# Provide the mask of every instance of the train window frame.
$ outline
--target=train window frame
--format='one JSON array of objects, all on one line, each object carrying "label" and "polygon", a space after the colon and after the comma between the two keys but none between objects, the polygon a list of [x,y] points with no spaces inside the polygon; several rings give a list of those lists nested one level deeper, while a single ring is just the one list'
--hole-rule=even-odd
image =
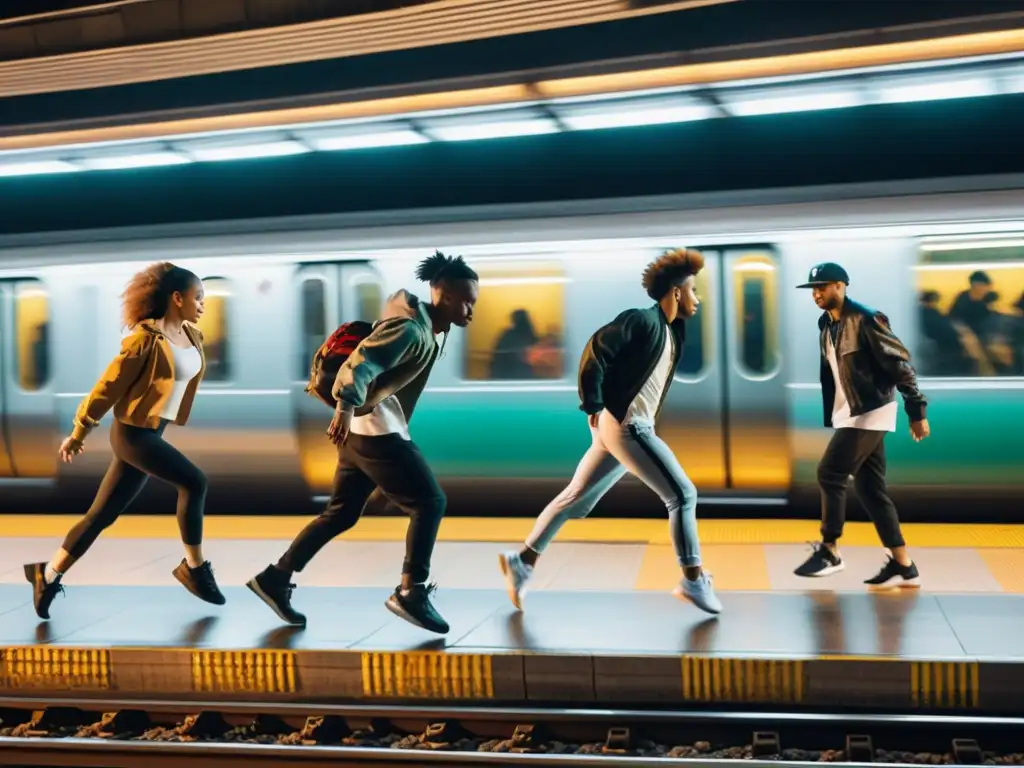
[{"label": "train window frame", "polygon": [[[1016,355],[1024,355],[1024,347],[1014,348],[1011,341],[1010,351],[1014,356],[1010,367],[1017,370],[1000,375],[991,356],[985,356],[992,372],[974,374],[963,371],[944,373],[928,368],[925,322],[921,312],[925,292],[937,293],[939,301],[947,305],[945,312],[940,309],[940,314],[948,318],[956,300],[969,286],[968,279],[972,273],[982,271],[991,279],[990,291],[1000,295],[995,302],[1000,314],[1010,316],[1024,298],[1024,279],[1021,286],[1008,295],[994,288],[998,283],[993,274],[1005,270],[1024,272],[1024,232],[1003,232],[998,233],[975,233],[957,236],[921,237],[916,242],[916,258],[912,270],[911,302],[915,310],[914,322],[916,335],[914,347],[911,351],[913,362],[920,378],[931,381],[959,382],[996,381],[1007,383],[1024,381],[1024,361]],[[952,287],[953,299],[942,290],[936,290],[937,284],[947,281],[928,282],[921,276],[929,272],[952,273],[961,281],[957,287]],[[966,354],[970,356],[970,350],[961,347]]]},{"label": "train window frame", "polygon": [[[475,260],[473,265],[479,276],[480,298],[484,299],[484,289],[497,285],[499,280],[503,284],[536,284],[539,280],[563,286],[558,317],[558,323],[561,340],[561,368],[558,377],[521,379],[472,378],[468,376],[473,350],[473,338],[474,326],[478,321],[474,319],[459,342],[461,346],[455,379],[463,386],[497,389],[513,387],[527,389],[565,385],[575,368],[569,364],[568,327],[570,297],[565,287],[573,282],[570,272],[566,268],[564,255],[549,253],[526,254],[506,254],[499,257]],[[539,275],[530,272],[530,266],[539,266],[543,272],[546,267],[557,274]],[[523,272],[522,277],[489,276],[491,272]]]},{"label": "train window frame", "polygon": [[[52,385],[54,378],[52,344],[52,329],[54,304],[50,287],[43,278],[32,275],[24,275],[2,280],[9,286],[11,301],[11,314],[13,346],[12,355],[13,370],[9,380],[16,385],[20,393],[32,395],[46,393]],[[37,387],[27,389],[23,383],[23,367],[21,361],[23,350],[19,319],[19,290],[27,285],[39,286],[33,289],[41,292],[45,301],[45,325],[48,335],[45,344],[45,377]]]},{"label": "train window frame", "polygon": [[[755,244],[747,246],[734,246],[721,249],[723,268],[728,263],[728,275],[723,290],[732,292],[731,311],[733,326],[730,341],[730,362],[739,376],[748,381],[755,382],[769,381],[779,376],[784,369],[783,338],[783,324],[781,318],[780,283],[782,272],[777,250],[772,246]],[[740,265],[745,261],[766,263],[771,269],[749,271],[771,273],[770,284],[764,293],[771,298],[766,302],[765,315],[766,323],[774,332],[774,338],[765,345],[767,349],[775,348],[774,363],[763,371],[752,370],[746,363],[743,356],[742,330],[744,326],[740,313],[742,309],[743,286],[739,278],[741,272]],[[771,303],[775,304],[775,313],[770,312]]]},{"label": "train window frame", "polygon": [[294,381],[303,381],[308,380],[315,350],[305,358],[305,321],[306,307],[304,289],[307,282],[316,282],[320,283],[323,301],[322,305],[323,311],[322,321],[325,330],[319,345],[323,343],[333,331],[330,327],[331,321],[329,280],[324,275],[316,273],[307,273],[303,275],[300,271],[299,276],[297,296],[300,304],[299,308],[301,321],[297,325],[297,346],[300,357],[301,366]]},{"label": "train window frame", "polygon": [[[230,300],[235,297],[235,282],[229,278],[216,274],[200,277],[204,290],[204,305],[209,297],[213,295],[223,299],[224,308],[221,314],[222,320],[222,337],[226,342],[230,342],[232,329],[235,325],[234,308],[236,303]],[[226,373],[224,378],[210,379],[210,358],[208,350],[209,341],[205,332],[203,343],[206,368],[203,379],[203,387],[226,388],[233,386],[236,382],[237,371],[235,358],[233,353],[234,345],[228,343],[226,353],[223,357]],[[209,283],[219,281],[227,286],[227,292],[221,296],[210,292]],[[202,331],[201,325],[197,324],[197,328]]]},{"label": "train window frame", "polygon": [[[705,256],[705,266],[695,279],[697,294],[700,304],[697,314],[700,318],[701,358],[701,367],[694,373],[673,373],[674,381],[685,384],[699,384],[713,374],[718,327],[720,315],[713,314],[719,309],[721,289],[719,283],[721,276],[721,270],[715,268],[720,262],[723,253],[713,248],[693,248]],[[684,344],[682,363],[686,358],[686,350],[690,343],[689,331]],[[702,280],[708,286],[704,291],[700,287]]]},{"label": "train window frame", "polygon": [[349,285],[352,290],[354,299],[358,304],[360,300],[358,293],[360,288],[365,285],[372,285],[377,289],[379,296],[379,306],[375,317],[366,321],[372,324],[378,320],[387,303],[386,289],[380,276],[375,272],[371,274],[366,273],[353,276],[349,279]]}]

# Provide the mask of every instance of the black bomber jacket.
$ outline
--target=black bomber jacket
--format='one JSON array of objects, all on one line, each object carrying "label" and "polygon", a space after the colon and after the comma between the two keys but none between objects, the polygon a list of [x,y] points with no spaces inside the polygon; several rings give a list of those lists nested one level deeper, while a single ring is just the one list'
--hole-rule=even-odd
[{"label": "black bomber jacket", "polygon": [[[681,359],[685,335],[685,321],[679,317],[670,325],[658,303],[648,308],[626,310],[593,334],[582,355],[578,378],[578,388],[582,410],[588,414],[595,414],[606,408],[620,423],[624,419],[632,402],[654,370],[663,351],[666,333],[670,328],[675,340],[671,371],[673,376]],[[658,406],[658,414],[673,380],[671,375],[662,394],[662,399]]]},{"label": "black bomber jacket", "polygon": [[834,342],[841,385],[849,403],[852,417],[861,415],[895,400],[895,389],[903,395],[905,411],[913,423],[926,418],[927,401],[918,387],[916,373],[910,362],[910,353],[891,329],[888,318],[882,313],[847,298],[838,320],[833,323],[827,311],[819,319],[821,364],[820,369],[825,427],[831,427],[836,388],[827,354],[828,335],[835,330]]}]

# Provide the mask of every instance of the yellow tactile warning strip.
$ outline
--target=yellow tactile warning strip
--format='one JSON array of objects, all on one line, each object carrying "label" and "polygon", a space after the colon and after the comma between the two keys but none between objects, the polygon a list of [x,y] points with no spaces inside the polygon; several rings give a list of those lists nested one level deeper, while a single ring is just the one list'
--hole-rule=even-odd
[{"label": "yellow tactile warning strip", "polygon": [[203,651],[197,650],[191,652],[191,664],[193,679],[193,691],[211,693],[296,693],[299,689],[295,651]]},{"label": "yellow tactile warning strip", "polygon": [[979,703],[980,689],[978,662],[914,662],[910,664],[911,680],[911,693],[913,704],[920,707],[958,708],[977,708]]},{"label": "yellow tactile warning strip", "polygon": [[[716,588],[724,590],[771,591],[771,585],[764,548],[756,545],[714,544],[706,545],[702,543],[701,550],[704,568],[713,575]],[[666,545],[648,545],[645,550],[641,566],[634,585],[635,590],[663,591],[680,578],[680,570],[673,547]]]},{"label": "yellow tactile warning strip", "polygon": [[54,648],[42,646],[0,649],[0,690],[12,692],[27,690],[32,691],[43,689],[76,690],[111,690],[111,653],[109,649],[86,648]]},{"label": "yellow tactile warning strip", "polygon": [[489,699],[495,696],[491,656],[476,654],[449,654],[436,652],[387,653],[367,652],[361,654],[362,689],[366,697],[449,699]]},{"label": "yellow tactile warning strip", "polygon": [[990,549],[979,549],[979,554],[990,572],[1005,592],[1014,593],[1024,593],[1024,550]]},{"label": "yellow tactile warning strip", "polygon": [[[814,520],[701,520],[698,524],[702,545],[721,544],[801,544],[819,539],[819,523]],[[918,547],[1024,549],[1024,525],[987,525],[906,523],[902,526],[906,537]],[[670,545],[670,536],[666,520],[598,519],[568,521],[559,535],[558,542],[589,543],[624,543]],[[287,540],[293,538],[309,520],[303,516],[228,517],[208,516],[203,527],[207,539]],[[439,533],[439,541],[511,542],[523,540],[534,525],[535,518],[459,518],[445,518]],[[66,515],[0,515],[0,528],[4,537],[62,537],[80,518]],[[165,538],[178,540],[179,534],[176,518],[170,514],[155,516],[124,516],[102,535],[106,538]],[[405,517],[367,517],[344,536],[347,540],[404,541],[408,524]],[[871,523],[847,523],[843,541],[845,546],[878,546],[877,535]]]},{"label": "yellow tactile warning strip", "polygon": [[681,660],[682,670],[682,690],[684,699],[721,703],[759,702],[764,703],[801,703],[804,699],[804,662],[799,660],[747,659],[684,656]]}]

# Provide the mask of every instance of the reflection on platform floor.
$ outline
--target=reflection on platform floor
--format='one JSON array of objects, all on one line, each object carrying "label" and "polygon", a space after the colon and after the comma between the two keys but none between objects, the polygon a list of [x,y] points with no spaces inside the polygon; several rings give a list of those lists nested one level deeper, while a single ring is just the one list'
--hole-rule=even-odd
[{"label": "reflection on platform floor", "polygon": [[245,588],[226,587],[227,605],[222,608],[208,606],[176,587],[78,587],[56,601],[51,622],[37,621],[24,588],[4,584],[0,588],[0,645],[19,646],[47,643],[71,646],[226,649],[253,649],[405,651],[453,649],[466,652],[523,651],[644,654],[706,653],[788,657],[846,655],[957,659],[1024,658],[1019,638],[1024,634],[1024,597],[1001,595],[855,594],[773,594],[737,592],[724,596],[725,612],[717,621],[664,593],[536,592],[522,614],[511,608],[503,592],[492,590],[441,590],[435,601],[452,626],[449,636],[441,639],[393,617],[384,607],[387,588],[308,588],[296,594],[296,605],[310,616],[306,630],[284,628],[276,617]]},{"label": "reflection on platform floor", "polygon": [[[532,591],[670,591],[680,574],[671,547],[664,544],[557,543],[552,544],[539,562],[532,585]],[[863,581],[876,573],[886,557],[881,547],[843,546],[846,570],[826,579],[802,579],[791,572],[809,554],[806,544],[705,544],[701,552],[719,591],[864,591]],[[917,547],[912,552],[921,572],[925,593],[1024,593],[1024,549]],[[163,586],[175,584],[169,574],[182,558],[181,544],[174,539],[131,539],[103,537],[64,580],[68,588],[87,585]],[[405,545],[398,541],[353,541],[342,538],[330,543],[298,578],[299,587],[394,587],[399,577]],[[438,541],[433,558],[432,577],[445,589],[504,589],[496,559],[500,550],[522,546],[510,540],[505,542]],[[211,539],[203,547],[222,586],[240,586],[286,550],[289,541],[266,539],[247,540]],[[48,560],[61,538],[0,538],[0,584],[23,584],[22,563]]]}]

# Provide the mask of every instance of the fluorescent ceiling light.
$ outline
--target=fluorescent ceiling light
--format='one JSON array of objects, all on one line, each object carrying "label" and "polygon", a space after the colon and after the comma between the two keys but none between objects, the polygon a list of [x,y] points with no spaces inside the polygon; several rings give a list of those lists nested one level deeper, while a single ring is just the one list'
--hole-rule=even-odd
[{"label": "fluorescent ceiling light", "polygon": [[192,162],[188,157],[171,152],[151,152],[147,153],[91,157],[85,157],[74,161],[82,167],[93,170],[110,170],[187,164]]},{"label": "fluorescent ceiling light", "polygon": [[970,80],[950,81],[933,80],[929,82],[910,83],[905,81],[903,85],[899,85],[897,81],[891,85],[882,85],[877,89],[878,99],[884,103],[901,103],[936,100],[978,97],[995,95],[998,91],[996,83],[992,78],[976,78]]},{"label": "fluorescent ceiling light", "polygon": [[283,140],[260,143],[213,146],[207,146],[191,148],[183,144],[180,148],[199,161],[227,161],[241,159],[247,159],[288,156],[311,152],[310,148],[299,142],[290,140]]},{"label": "fluorescent ceiling light", "polygon": [[69,163],[61,161],[26,161],[0,164],[0,176],[9,176],[7,177],[75,172],[81,169]]},{"label": "fluorescent ceiling light", "polygon": [[440,125],[424,125],[425,130],[443,141],[458,141],[479,140],[554,133],[560,131],[557,125],[552,119],[525,119],[496,122],[486,122]]},{"label": "fluorescent ceiling light", "polygon": [[357,134],[353,133],[316,136],[302,136],[303,140],[315,149],[321,151],[351,150],[369,148],[377,148],[428,143],[429,139],[415,131],[403,128],[395,130],[381,130],[370,133]]},{"label": "fluorescent ceiling light", "polygon": [[921,250],[929,252],[937,252],[955,250],[971,250],[993,248],[1011,248],[1024,247],[1024,239],[1010,239],[988,240],[981,239],[977,240],[963,240],[948,242],[929,242],[921,245]]},{"label": "fluorescent ceiling light", "polygon": [[641,126],[687,122],[709,119],[717,115],[711,106],[699,105],[655,107],[644,109],[631,108],[628,102],[613,106],[604,104],[600,109],[592,108],[587,112],[581,111],[574,113],[559,110],[559,119],[572,130],[587,130]]},{"label": "fluorescent ceiling light", "polygon": [[722,101],[732,114],[739,117],[760,115],[790,113],[855,107],[864,105],[863,99],[854,91],[844,91],[784,95],[776,91],[780,95],[772,96],[764,93],[739,96],[723,96]]}]

